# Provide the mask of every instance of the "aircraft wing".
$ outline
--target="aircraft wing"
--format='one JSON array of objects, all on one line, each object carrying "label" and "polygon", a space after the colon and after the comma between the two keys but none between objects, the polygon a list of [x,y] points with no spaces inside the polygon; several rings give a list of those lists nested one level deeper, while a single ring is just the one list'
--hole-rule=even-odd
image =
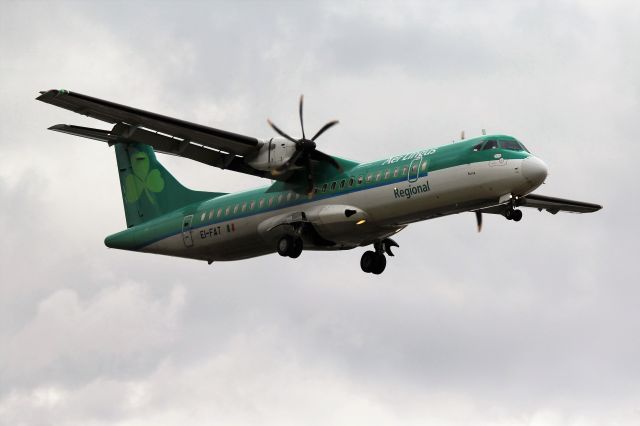
[{"label": "aircraft wing", "polygon": [[[255,168],[251,161],[261,152],[272,150],[271,140],[267,141],[205,126],[65,90],[42,91],[36,99],[74,112],[114,124],[111,130],[96,129],[64,124],[55,125],[49,128],[51,130],[106,142],[111,145],[117,143],[141,143],[153,147],[155,151],[187,158],[212,166],[279,181],[294,183],[308,182],[306,174],[301,169],[275,174],[268,170]],[[345,170],[354,167],[358,163],[332,156],[330,157]],[[316,166],[313,173],[318,174],[331,167],[327,162],[314,159]]]},{"label": "aircraft wing", "polygon": [[113,124],[122,123],[127,124],[133,128],[140,127],[199,144],[217,150],[238,155],[244,155],[256,149],[261,143],[258,139],[229,132],[127,106],[73,92],[65,90],[50,90],[42,92],[36,99],[68,110]]},{"label": "aircraft wing", "polygon": [[[545,210],[550,213],[555,214],[561,211],[575,213],[590,213],[595,212],[601,209],[601,205],[584,202],[565,199],[534,194],[529,194],[523,197],[520,197],[515,200],[515,207],[524,207],[535,208],[540,211]],[[478,209],[473,211],[482,213],[497,214],[503,215],[510,206],[505,203]]]},{"label": "aircraft wing", "polygon": [[523,197],[518,198],[516,202],[516,206],[536,208],[540,211],[545,210],[553,214],[557,213],[560,211],[576,213],[588,213],[595,212],[601,209],[601,205],[578,201],[533,194],[530,194]]}]

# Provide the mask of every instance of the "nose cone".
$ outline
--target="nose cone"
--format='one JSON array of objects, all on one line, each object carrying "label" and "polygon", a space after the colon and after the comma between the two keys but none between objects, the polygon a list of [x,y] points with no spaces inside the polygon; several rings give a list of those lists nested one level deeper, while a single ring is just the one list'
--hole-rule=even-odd
[{"label": "nose cone", "polygon": [[522,167],[522,174],[525,179],[528,183],[534,187],[538,187],[540,185],[544,182],[546,178],[548,173],[548,169],[545,163],[540,159],[534,156],[530,156],[523,160]]}]

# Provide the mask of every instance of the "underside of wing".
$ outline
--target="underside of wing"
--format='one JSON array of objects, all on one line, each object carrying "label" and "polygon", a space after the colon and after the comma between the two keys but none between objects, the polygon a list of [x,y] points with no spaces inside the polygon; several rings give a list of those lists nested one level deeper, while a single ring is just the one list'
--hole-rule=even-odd
[{"label": "underside of wing", "polygon": [[545,210],[553,214],[555,214],[561,211],[565,212],[580,213],[591,213],[600,210],[603,206],[596,204],[547,196],[532,194],[527,195],[527,196],[519,198],[516,202],[516,206],[535,208],[541,211]]}]

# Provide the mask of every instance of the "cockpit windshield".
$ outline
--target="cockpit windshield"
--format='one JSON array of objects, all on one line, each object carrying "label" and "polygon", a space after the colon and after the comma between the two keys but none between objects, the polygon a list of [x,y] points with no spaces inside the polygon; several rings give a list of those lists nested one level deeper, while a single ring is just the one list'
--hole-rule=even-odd
[{"label": "cockpit windshield", "polygon": [[500,148],[515,151],[523,151],[530,152],[521,143],[515,140],[500,140]]},{"label": "cockpit windshield", "polygon": [[514,139],[490,139],[476,145],[472,148],[474,152],[488,150],[499,149],[497,148],[504,149],[514,151],[524,151],[529,153],[528,149],[520,142]]}]

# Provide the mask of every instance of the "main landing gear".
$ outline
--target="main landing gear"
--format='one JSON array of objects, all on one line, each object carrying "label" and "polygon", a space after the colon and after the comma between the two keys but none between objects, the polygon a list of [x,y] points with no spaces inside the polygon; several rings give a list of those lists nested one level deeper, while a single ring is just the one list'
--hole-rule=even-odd
[{"label": "main landing gear", "polygon": [[277,247],[277,251],[282,257],[298,258],[302,252],[303,248],[303,240],[299,237],[295,237],[288,235],[284,235],[278,242]]},{"label": "main landing gear", "polygon": [[375,251],[368,250],[362,255],[360,263],[361,269],[366,273],[372,273],[378,275],[384,271],[386,267],[386,261],[385,252],[390,256],[394,256],[391,250],[391,247],[398,247],[397,243],[391,239],[389,238],[380,241],[376,241],[374,244]]}]

